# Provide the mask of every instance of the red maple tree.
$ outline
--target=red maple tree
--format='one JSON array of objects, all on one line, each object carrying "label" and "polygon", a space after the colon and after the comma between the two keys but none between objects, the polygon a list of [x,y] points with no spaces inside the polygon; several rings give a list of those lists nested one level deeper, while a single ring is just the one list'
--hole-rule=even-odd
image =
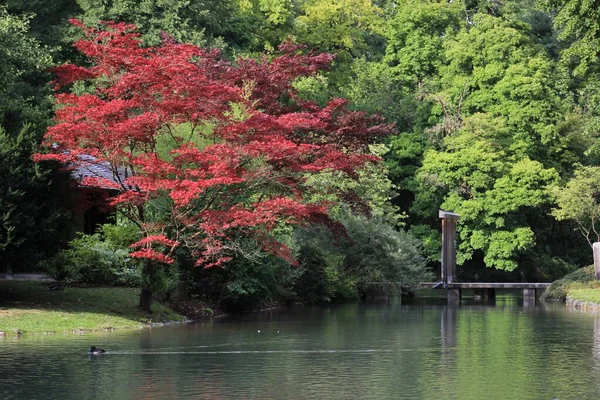
[{"label": "red maple tree", "polygon": [[[90,66],[63,65],[55,68],[58,109],[54,124],[46,133],[45,142],[52,152],[37,156],[38,160],[53,159],[68,163],[97,163],[112,170],[113,177],[86,178],[85,185],[111,188],[118,194],[109,201],[140,227],[144,238],[133,245],[132,256],[146,260],[143,272],[146,283],[161,263],[171,263],[176,246],[184,245],[196,259],[199,266],[210,267],[229,261],[235,249],[233,236],[250,235],[263,244],[266,250],[293,262],[289,249],[275,240],[271,232],[277,225],[327,221],[327,204],[308,204],[302,199],[308,188],[305,184],[308,175],[325,170],[343,171],[351,176],[366,163],[379,161],[368,150],[368,145],[389,133],[392,127],[382,123],[381,118],[347,110],[345,100],[335,99],[324,107],[299,99],[291,83],[298,77],[311,75],[328,66],[333,57],[328,54],[313,54],[291,44],[281,45],[279,56],[228,62],[215,50],[206,50],[190,44],[180,44],[167,39],[161,46],[144,47],[134,26],[122,23],[104,22],[102,29],[85,27],[80,21],[72,21],[86,36],[74,45],[89,58]],[[152,292],[151,284],[143,284],[140,306],[149,310]]]}]

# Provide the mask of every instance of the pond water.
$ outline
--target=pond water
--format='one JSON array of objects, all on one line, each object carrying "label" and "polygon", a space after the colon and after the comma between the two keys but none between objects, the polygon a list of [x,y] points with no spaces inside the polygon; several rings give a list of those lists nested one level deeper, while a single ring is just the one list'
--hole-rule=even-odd
[{"label": "pond water", "polygon": [[[168,399],[183,398],[208,399],[520,399],[600,399],[600,314],[571,311],[561,304],[547,304],[524,308],[517,295],[498,295],[493,305],[467,300],[459,307],[449,307],[437,299],[418,299],[408,304],[397,299],[386,302],[286,309],[218,319],[211,322],[138,331],[75,335],[55,335],[0,339],[0,399]],[[109,351],[103,356],[88,356],[86,351],[91,344]]]}]

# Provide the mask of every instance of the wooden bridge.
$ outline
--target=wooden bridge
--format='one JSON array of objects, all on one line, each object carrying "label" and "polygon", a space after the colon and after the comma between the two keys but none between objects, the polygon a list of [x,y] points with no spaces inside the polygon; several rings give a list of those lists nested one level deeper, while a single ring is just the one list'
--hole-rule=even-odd
[{"label": "wooden bridge", "polygon": [[[441,274],[441,281],[435,282],[422,283],[419,285],[423,288],[443,289],[447,291],[448,304],[459,304],[465,289],[473,290],[473,294],[475,298],[487,299],[493,299],[496,295],[496,290],[500,289],[523,290],[523,302],[524,306],[534,305],[542,292],[551,285],[550,283],[504,282],[457,282],[456,277],[456,249],[455,245],[456,235],[456,224],[460,217],[457,213],[440,210],[438,215],[442,221],[442,251]],[[370,287],[371,291],[367,293],[367,297],[388,297],[390,286],[402,287],[401,282],[395,283],[371,282],[366,284]]]},{"label": "wooden bridge", "polygon": [[550,286],[550,283],[525,283],[471,282],[456,282],[448,283],[444,287],[441,281],[434,283],[422,283],[421,287],[425,288],[446,289],[449,304],[458,304],[461,300],[464,289],[471,289],[475,298],[487,299],[491,299],[495,298],[497,289],[523,290],[523,303],[535,303],[543,291]]},{"label": "wooden bridge", "polygon": [[457,213],[440,210],[438,215],[442,221],[442,252],[441,275],[441,281],[430,286],[433,287],[447,290],[448,301],[450,305],[459,303],[462,296],[463,289],[473,289],[475,297],[488,298],[495,298],[496,289],[522,289],[524,304],[535,304],[536,300],[545,289],[550,286],[550,283],[492,283],[470,282],[456,282],[456,249],[455,245],[456,235],[456,224],[460,217]]}]

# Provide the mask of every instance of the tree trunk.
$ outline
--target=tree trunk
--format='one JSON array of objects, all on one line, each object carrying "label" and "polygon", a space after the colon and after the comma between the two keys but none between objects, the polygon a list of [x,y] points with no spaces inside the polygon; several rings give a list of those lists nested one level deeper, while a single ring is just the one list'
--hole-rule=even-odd
[{"label": "tree trunk", "polygon": [[150,309],[152,301],[152,291],[151,289],[146,287],[142,287],[140,295],[139,304],[139,308],[144,311],[150,313]]},{"label": "tree trunk", "polygon": [[139,303],[139,308],[149,313],[152,301],[153,289],[153,283],[155,268],[154,262],[151,260],[145,260],[141,278],[142,282]]}]

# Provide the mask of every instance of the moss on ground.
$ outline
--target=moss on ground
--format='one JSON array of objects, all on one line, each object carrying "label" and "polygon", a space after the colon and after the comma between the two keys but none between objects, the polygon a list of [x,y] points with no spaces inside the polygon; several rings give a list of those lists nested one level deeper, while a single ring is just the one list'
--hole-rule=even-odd
[{"label": "moss on ground", "polygon": [[[552,283],[552,284],[545,292],[542,297],[544,299],[556,299],[565,301],[567,297],[574,300],[595,302],[600,303],[600,282],[595,279],[593,266],[589,266],[577,270]],[[593,298],[597,300],[590,300]]]},{"label": "moss on ground", "polygon": [[138,309],[138,290],[130,288],[100,287],[67,287],[62,290],[49,290],[49,283],[25,281],[0,281],[0,331],[6,334],[86,331],[140,328],[149,323],[161,323],[169,321],[183,321],[184,317],[158,303],[154,303],[150,315]]}]

